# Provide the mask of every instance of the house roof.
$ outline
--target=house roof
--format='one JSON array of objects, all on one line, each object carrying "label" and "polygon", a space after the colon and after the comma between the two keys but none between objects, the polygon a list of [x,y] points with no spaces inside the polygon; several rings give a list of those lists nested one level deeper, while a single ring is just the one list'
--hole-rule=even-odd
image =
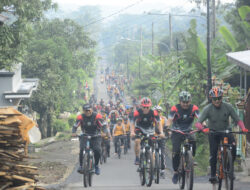
[{"label": "house roof", "polygon": [[35,91],[37,88],[39,79],[23,79],[21,84],[16,92],[4,92],[4,95],[5,99],[13,99],[26,98],[30,98],[34,89]]},{"label": "house roof", "polygon": [[233,52],[229,53],[226,54],[228,61],[234,64],[236,64],[240,67],[246,70],[246,71],[250,71],[250,50],[246,50],[246,51]]}]

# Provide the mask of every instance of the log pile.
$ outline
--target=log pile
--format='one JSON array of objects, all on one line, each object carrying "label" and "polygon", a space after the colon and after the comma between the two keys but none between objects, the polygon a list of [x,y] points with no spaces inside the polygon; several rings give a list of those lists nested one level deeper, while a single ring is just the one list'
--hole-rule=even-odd
[{"label": "log pile", "polygon": [[30,190],[39,189],[44,189],[36,186],[36,182],[37,168],[32,166],[27,165],[25,161],[25,157],[26,157],[24,149],[27,142],[23,139],[22,132],[23,128],[22,127],[22,119],[19,118],[23,116],[21,113],[15,110],[11,109],[0,109],[0,190],[17,190],[26,189]]}]

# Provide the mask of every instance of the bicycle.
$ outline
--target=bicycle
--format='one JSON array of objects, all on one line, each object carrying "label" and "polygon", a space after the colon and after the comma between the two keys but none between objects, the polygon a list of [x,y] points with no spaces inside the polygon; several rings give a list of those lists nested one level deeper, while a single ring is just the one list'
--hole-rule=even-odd
[{"label": "bicycle", "polygon": [[[217,160],[217,172],[216,176],[218,177],[218,190],[221,190],[223,179],[225,182],[225,189],[228,190],[233,190],[234,188],[234,164],[232,154],[232,144],[229,144],[228,139],[228,134],[245,134],[246,136],[246,133],[238,131],[239,132],[234,132],[229,130],[219,131],[211,131],[210,129],[209,133],[214,134],[221,134],[224,136],[223,137],[220,142],[218,149]],[[215,181],[212,185],[214,190],[217,189],[217,184]]]},{"label": "bicycle", "polygon": [[178,169],[178,180],[180,189],[184,189],[186,185],[186,189],[188,190],[192,190],[193,188],[194,169],[193,153],[192,146],[189,139],[190,135],[191,135],[199,131],[200,130],[192,130],[183,132],[183,131],[171,129],[171,131],[184,135],[184,142],[182,143],[180,155],[180,163]]},{"label": "bicycle", "polygon": [[140,177],[140,181],[142,186],[146,184],[147,187],[149,187],[153,184],[152,183],[154,176],[154,170],[152,150],[152,139],[154,136],[154,128],[145,129],[138,127],[136,128],[140,129],[141,133],[140,138],[141,136],[141,143],[140,158],[140,162],[139,169],[138,169]]},{"label": "bicycle", "polygon": [[126,135],[124,137],[124,154],[127,154],[129,147],[130,133],[126,133]]},{"label": "bicycle", "polygon": [[123,143],[122,144],[123,136],[124,135],[118,135],[120,136],[115,136],[116,140],[115,139],[116,143],[115,141],[116,145],[114,146],[116,146],[118,158],[120,159],[121,157],[121,151],[122,153],[121,147]]},{"label": "bicycle", "polygon": [[161,153],[162,155],[161,150],[159,144],[161,139],[157,136],[153,137],[153,146],[154,144],[153,148],[154,164],[154,169],[155,183],[158,184],[159,184],[160,179],[161,163]]},{"label": "bicycle", "polygon": [[90,140],[93,138],[101,136],[99,135],[91,135],[83,134],[79,136],[79,139],[80,141],[82,136],[84,138],[81,140],[86,140],[86,145],[83,151],[83,173],[82,171],[83,177],[83,183],[84,187],[91,187],[92,185],[92,179],[94,172],[94,165],[95,167],[94,159],[94,155],[93,151],[90,147]]},{"label": "bicycle", "polygon": [[107,149],[107,141],[110,140],[105,138],[107,137],[103,138],[102,137],[101,151],[102,149],[101,153],[100,164],[106,163],[107,161],[108,154]]}]

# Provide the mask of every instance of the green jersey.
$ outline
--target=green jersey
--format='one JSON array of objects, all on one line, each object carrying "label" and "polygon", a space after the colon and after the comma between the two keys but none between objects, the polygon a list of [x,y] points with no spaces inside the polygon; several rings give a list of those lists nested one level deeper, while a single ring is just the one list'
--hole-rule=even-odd
[{"label": "green jersey", "polygon": [[230,129],[229,123],[229,119],[230,115],[231,117],[234,121],[236,124],[240,120],[239,117],[233,108],[231,104],[224,102],[223,101],[221,105],[219,108],[215,107],[212,103],[208,104],[203,110],[199,118],[198,117],[198,122],[201,123],[207,119],[208,119],[208,128],[212,129],[217,131]]}]

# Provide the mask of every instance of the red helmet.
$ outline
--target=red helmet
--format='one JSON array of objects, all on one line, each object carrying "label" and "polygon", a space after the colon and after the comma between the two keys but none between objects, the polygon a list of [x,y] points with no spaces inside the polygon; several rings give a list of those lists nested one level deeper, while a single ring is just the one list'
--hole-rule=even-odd
[{"label": "red helmet", "polygon": [[223,95],[223,90],[222,89],[218,87],[216,87],[212,88],[209,92],[209,94],[210,98],[217,97],[222,97]]},{"label": "red helmet", "polygon": [[145,97],[141,99],[140,104],[141,106],[146,107],[151,107],[152,105],[152,103],[150,99],[146,97]]}]

